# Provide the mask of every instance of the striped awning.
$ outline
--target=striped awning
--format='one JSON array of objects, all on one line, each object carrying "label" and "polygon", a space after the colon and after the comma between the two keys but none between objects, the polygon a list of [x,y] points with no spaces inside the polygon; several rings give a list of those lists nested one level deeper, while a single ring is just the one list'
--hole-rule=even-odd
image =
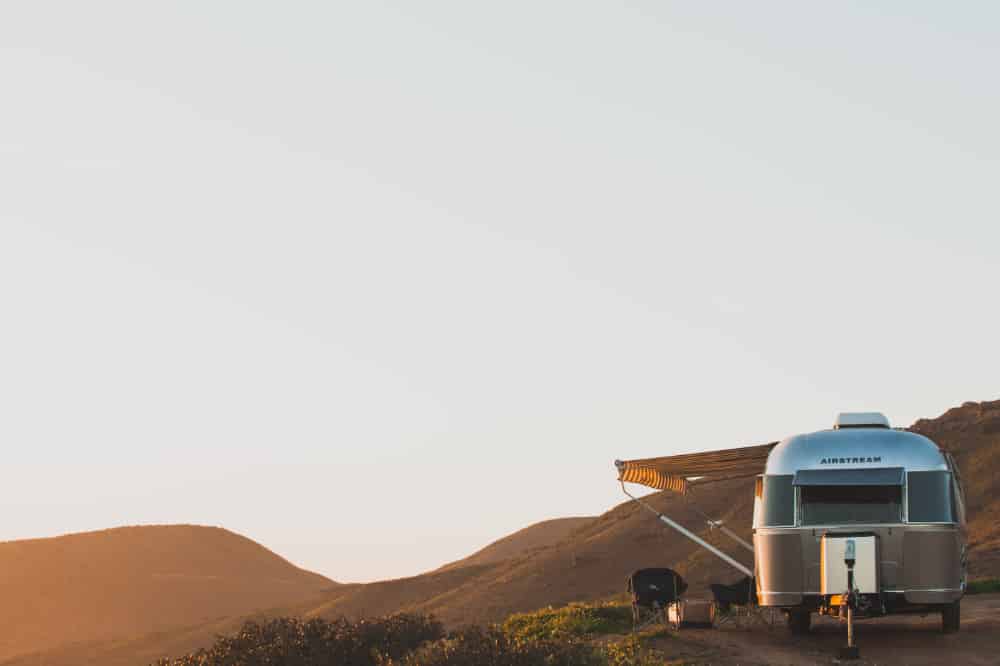
[{"label": "striped awning", "polygon": [[763,473],[768,455],[777,442],[767,444],[706,452],[616,462],[620,481],[644,485],[655,489],[686,493],[690,485],[758,475]]}]

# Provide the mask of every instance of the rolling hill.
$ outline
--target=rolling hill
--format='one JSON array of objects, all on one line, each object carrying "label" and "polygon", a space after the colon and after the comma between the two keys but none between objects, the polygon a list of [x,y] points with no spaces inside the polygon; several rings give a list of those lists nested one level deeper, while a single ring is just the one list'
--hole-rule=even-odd
[{"label": "rolling hill", "polygon": [[[638,567],[671,565],[691,582],[691,594],[698,594],[708,582],[732,580],[740,576],[721,561],[661,525],[654,517],[632,502],[626,502],[595,518],[574,518],[542,522],[499,540],[471,556],[419,576],[366,584],[330,586],[318,597],[277,605],[265,614],[331,618],[342,615],[354,617],[406,611],[434,613],[449,625],[500,620],[510,613],[580,600],[596,600],[623,594],[626,575]],[[1000,490],[996,471],[1000,464],[1000,401],[964,404],[934,419],[921,419],[911,429],[929,436],[955,455],[963,472],[968,498],[970,522],[970,568],[974,577],[1000,575]],[[179,654],[210,642],[216,633],[236,629],[242,618],[236,615],[200,625],[193,621],[183,630],[162,631],[125,641],[87,643],[23,657],[8,664],[22,666],[98,663],[113,666],[147,662],[160,655]],[[696,488],[691,499],[709,515],[724,522],[748,541],[750,537],[753,480],[737,480]],[[710,531],[683,497],[658,492],[647,500],[749,565],[753,559],[717,531]]]},{"label": "rolling hill", "polygon": [[[564,538],[575,528],[593,519],[576,517],[542,521],[492,543],[468,557],[412,579],[416,584],[400,586],[400,581],[368,584],[337,584],[321,576],[297,569],[261,546],[241,536],[216,528],[188,526],[133,527],[46,539],[0,544],[0,563],[48,558],[65,578],[78,577],[84,560],[102,553],[113,553],[118,561],[111,565],[122,573],[103,593],[108,606],[99,610],[109,622],[102,626],[76,625],[74,631],[56,636],[42,633],[49,619],[67,621],[69,607],[30,616],[39,628],[37,635],[28,635],[0,657],[5,666],[101,664],[105,666],[125,666],[148,663],[162,656],[185,653],[212,642],[216,635],[234,630],[247,618],[282,614],[315,615],[332,600],[345,597],[362,608],[367,602],[382,609],[389,597],[379,600],[382,588],[391,589],[395,603],[414,603],[454,587],[472,571],[482,570],[486,565],[542,549]],[[143,599],[121,593],[121,588],[151,578],[169,584]],[[53,577],[49,566],[9,571],[26,583],[22,599],[30,596],[28,581]],[[138,606],[150,612],[154,618],[121,620]],[[187,583],[211,582],[192,596]],[[4,547],[24,554],[22,558],[4,558]],[[98,578],[108,580],[110,571],[92,577],[88,585],[99,586]],[[93,589],[66,590],[66,594],[93,595]],[[124,548],[134,548],[134,557],[122,558]],[[138,561],[156,561],[153,567],[138,566]],[[0,610],[15,607],[0,600]],[[52,559],[49,552],[61,553],[58,562]],[[244,574],[228,578],[233,568]],[[117,597],[124,607],[112,606]],[[405,588],[405,599],[399,599],[400,590]]]},{"label": "rolling hill", "polygon": [[[341,588],[333,591],[323,603],[311,607],[304,605],[295,609],[300,615],[325,617],[375,615],[402,610],[433,613],[450,625],[500,620],[511,612],[579,600],[599,599],[623,593],[626,576],[637,568],[649,566],[673,566],[695,584],[738,577],[712,555],[694,549],[689,542],[666,529],[642,508],[629,501],[582,525],[559,542],[537,550],[498,561],[453,568],[447,567],[421,576]],[[748,540],[753,480],[721,483],[697,499],[699,507],[722,520]],[[649,498],[652,504],[695,527],[702,522],[680,497],[657,494]],[[735,553],[725,537],[715,532],[706,538]],[[742,560],[753,562],[749,552]]]},{"label": "rolling hill", "polygon": [[0,659],[65,643],[133,636],[209,622],[217,618],[295,603],[321,594],[337,584],[319,575],[299,569],[254,541],[220,528],[179,525],[128,527],[49,538],[0,543],[0,649]]},{"label": "rolling hill", "polygon": [[568,517],[538,522],[491,543],[487,546],[467,557],[440,567],[437,571],[442,571],[478,565],[491,564],[515,557],[522,557],[556,544],[568,537],[571,533],[594,520],[594,517]]}]

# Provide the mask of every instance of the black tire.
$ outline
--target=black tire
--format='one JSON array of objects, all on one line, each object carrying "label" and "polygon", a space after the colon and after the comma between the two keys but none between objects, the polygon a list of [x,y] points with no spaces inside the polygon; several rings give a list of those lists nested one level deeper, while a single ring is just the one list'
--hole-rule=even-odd
[{"label": "black tire", "polygon": [[788,612],[787,617],[787,626],[793,635],[803,635],[809,633],[811,624],[811,612],[803,610],[793,610]]},{"label": "black tire", "polygon": [[944,633],[955,633],[959,631],[961,623],[960,599],[944,607],[941,612],[942,618],[942,629]]}]

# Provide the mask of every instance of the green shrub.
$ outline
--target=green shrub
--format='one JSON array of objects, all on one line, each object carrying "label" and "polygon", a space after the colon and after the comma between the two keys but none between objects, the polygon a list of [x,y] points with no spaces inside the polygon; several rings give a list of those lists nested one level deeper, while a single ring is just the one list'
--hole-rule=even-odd
[{"label": "green shrub", "polygon": [[474,625],[454,632],[445,639],[430,643],[399,660],[389,659],[384,662],[384,666],[605,666],[606,660],[593,647],[574,639],[552,640],[520,640],[495,627],[485,629]]},{"label": "green shrub", "polygon": [[642,647],[640,639],[636,635],[631,635],[622,642],[605,646],[602,650],[602,655],[606,666],[659,666],[663,665],[663,660],[655,656],[648,650]]},{"label": "green shrub", "polygon": [[281,618],[262,623],[248,622],[235,634],[218,638],[213,646],[176,659],[161,659],[155,666],[648,666],[658,663],[636,636],[629,636],[619,643],[601,646],[592,645],[588,640],[597,635],[626,633],[632,628],[629,606],[609,604],[591,605],[573,604],[566,607],[512,615],[503,625],[486,628],[471,626],[445,635],[441,624],[429,616],[403,614],[360,621]]},{"label": "green shrub", "polygon": [[967,583],[966,590],[966,594],[976,594],[983,593],[1000,592],[1000,579],[996,578],[989,578],[987,579],[983,579],[971,581]]},{"label": "green shrub", "polygon": [[354,666],[377,666],[385,660],[402,656],[424,643],[442,638],[444,634],[441,624],[429,616],[400,614],[382,618],[352,622],[342,618],[331,622],[318,619],[305,621],[293,618],[274,619],[265,623],[247,622],[236,634],[219,638],[213,646],[176,659],[161,659],[156,666],[327,666],[343,664]]},{"label": "green shrub", "polygon": [[575,603],[561,608],[548,608],[529,613],[520,613],[512,615],[503,623],[502,628],[505,633],[520,640],[559,639],[563,638],[626,633],[632,629],[631,607],[620,604],[605,604],[591,605]]}]

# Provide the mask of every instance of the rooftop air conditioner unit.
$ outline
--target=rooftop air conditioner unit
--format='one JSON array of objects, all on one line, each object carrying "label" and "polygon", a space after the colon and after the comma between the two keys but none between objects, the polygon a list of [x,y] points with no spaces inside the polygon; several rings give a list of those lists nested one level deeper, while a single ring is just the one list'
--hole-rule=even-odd
[{"label": "rooftop air conditioner unit", "polygon": [[840,413],[837,417],[834,426],[835,430],[851,428],[890,428],[890,423],[886,416],[881,413],[875,412],[858,412],[856,413]]}]

